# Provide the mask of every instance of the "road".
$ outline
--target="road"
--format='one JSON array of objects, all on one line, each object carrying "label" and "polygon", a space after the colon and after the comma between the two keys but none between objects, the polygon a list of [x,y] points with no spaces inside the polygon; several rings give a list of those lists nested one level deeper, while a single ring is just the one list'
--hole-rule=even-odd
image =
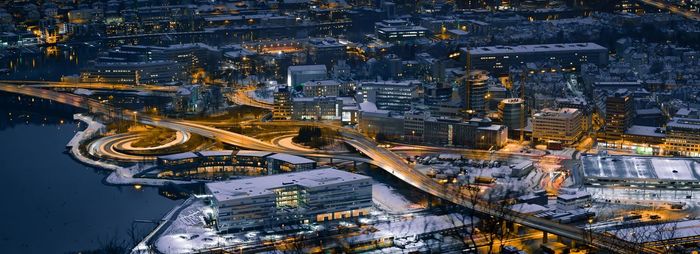
[{"label": "road", "polygon": [[674,14],[680,15],[686,18],[696,21],[700,21],[700,14],[689,10],[685,10],[681,8],[674,4],[668,3],[667,1],[655,0],[637,0],[640,2],[647,5],[653,6],[660,9],[668,11]]},{"label": "road", "polygon": [[5,83],[19,85],[24,85],[39,88],[79,88],[99,90],[112,90],[135,91],[167,92],[176,92],[179,88],[176,86],[165,86],[143,85],[138,86],[125,84],[103,83],[92,83],[70,82],[42,81],[36,80],[2,80],[2,83]]},{"label": "road", "polygon": [[[561,224],[548,220],[503,209],[493,204],[470,198],[458,188],[451,185],[442,185],[411,167],[403,158],[384,148],[379,147],[377,143],[352,129],[338,128],[339,133],[347,142],[359,151],[370,158],[369,162],[390,173],[409,184],[430,194],[480,213],[500,218],[520,224],[530,228],[550,233],[601,249],[609,250],[619,253],[639,253],[639,246],[607,235],[589,232],[574,226]],[[285,152],[299,155],[320,156],[324,154],[310,154],[303,152],[289,152],[284,149],[269,143],[243,135],[199,124],[178,120],[151,116],[114,108],[94,100],[76,95],[29,87],[23,87],[7,84],[0,84],[0,91],[26,95],[51,100],[73,106],[87,109],[92,112],[102,113],[126,119],[133,119],[144,124],[173,129],[180,129],[241,147],[258,150],[278,152]],[[655,249],[644,247],[641,253],[664,253]],[[329,157],[342,159],[343,155],[325,155]]]},{"label": "road", "polygon": [[243,88],[238,89],[235,93],[228,95],[229,99],[233,102],[240,105],[247,105],[252,107],[256,107],[271,110],[273,109],[273,105],[269,103],[251,98],[245,93],[247,93],[255,90],[255,86],[248,86]]}]

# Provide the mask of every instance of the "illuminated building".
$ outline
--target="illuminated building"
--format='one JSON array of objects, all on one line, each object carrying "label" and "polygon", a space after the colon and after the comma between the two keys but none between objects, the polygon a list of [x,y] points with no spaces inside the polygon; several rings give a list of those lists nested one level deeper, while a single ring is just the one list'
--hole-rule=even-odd
[{"label": "illuminated building", "polygon": [[378,109],[394,111],[408,111],[411,107],[411,103],[417,96],[417,89],[419,82],[417,81],[405,81],[401,82],[389,81],[384,82],[365,82],[361,84],[362,101],[368,101],[374,103]]},{"label": "illuminated building", "polygon": [[486,70],[492,73],[500,74],[507,73],[511,67],[515,67],[522,66],[527,63],[546,62],[553,62],[561,65],[564,67],[574,67],[578,68],[581,64],[590,63],[598,65],[606,65],[608,61],[608,49],[594,43],[569,43],[567,44],[548,44],[528,45],[506,46],[497,46],[470,48],[462,48],[463,53],[468,54],[471,58],[471,64],[474,69]]},{"label": "illuminated building", "polygon": [[339,94],[340,83],[334,80],[319,80],[317,81],[308,81],[303,84],[303,93],[305,97],[319,97],[334,96],[338,96]]},{"label": "illuminated building", "polygon": [[700,178],[695,171],[700,165],[698,161],[686,158],[673,158],[641,156],[597,156],[587,155],[581,157],[583,171],[585,178],[585,184],[591,187],[596,187],[600,188],[607,187],[618,189],[626,188],[635,189],[644,189],[651,191],[659,192],[666,189],[671,190],[696,190],[700,189]]},{"label": "illuminated building", "polygon": [[501,101],[498,106],[498,113],[504,125],[507,126],[509,130],[513,131],[518,130],[525,127],[526,123],[525,106],[524,100],[520,98],[509,98]]},{"label": "illuminated building", "polygon": [[287,86],[291,87],[302,86],[305,82],[309,81],[320,80],[325,80],[328,78],[327,69],[325,65],[299,65],[288,67],[287,72]]},{"label": "illuminated building", "polygon": [[206,193],[211,195],[215,212],[216,226],[218,231],[238,231],[248,229],[294,224],[304,224],[338,220],[355,219],[359,217],[368,215],[372,204],[372,181],[370,177],[364,176],[330,168],[321,169],[245,179],[209,183],[205,184]]},{"label": "illuminated building", "polygon": [[380,22],[375,23],[375,30],[377,38],[382,39],[380,40],[391,42],[408,40],[412,40],[425,37],[429,31],[425,28],[420,26],[415,26],[404,20],[385,20]]},{"label": "illuminated building", "polygon": [[469,73],[464,88],[463,97],[463,101],[465,108],[468,112],[479,113],[484,112],[485,108],[485,104],[488,87],[489,76],[488,72],[480,70],[474,70]]},{"label": "illuminated building", "polygon": [[507,126],[492,124],[491,120],[487,118],[474,118],[468,121],[462,121],[461,119],[444,117],[436,118],[427,118],[424,123],[423,142],[431,144],[451,146],[466,147],[480,149],[498,149],[504,146],[507,141]]},{"label": "illuminated building", "polygon": [[334,97],[298,97],[292,99],[292,119],[301,120],[341,120],[342,101],[333,96]]},{"label": "illuminated building", "polygon": [[700,157],[700,110],[688,108],[684,108],[679,110],[666,126],[667,130],[666,138],[664,147],[667,153],[675,155],[696,157]]},{"label": "illuminated building", "polygon": [[80,82],[98,82],[124,84],[140,84],[163,85],[174,85],[186,79],[183,75],[182,66],[174,61],[166,60],[164,61],[136,62],[97,62],[91,67],[81,72]]},{"label": "illuminated building", "polygon": [[560,142],[564,144],[572,144],[579,140],[583,134],[583,116],[580,110],[571,108],[564,108],[557,110],[545,109],[537,113],[532,116],[532,137],[534,139],[546,142],[553,141]]},{"label": "illuminated building", "polygon": [[217,176],[259,176],[308,170],[316,168],[316,162],[306,158],[287,154],[256,151],[240,150],[223,150],[219,151],[210,151],[188,152],[157,157],[157,166],[145,174],[147,176],[168,177],[209,178]]},{"label": "illuminated building", "polygon": [[623,141],[623,135],[628,128],[632,125],[634,108],[632,96],[627,89],[620,89],[605,98],[605,131],[604,140],[608,146],[617,146],[613,144]]},{"label": "illuminated building", "polygon": [[273,103],[274,101],[273,115],[273,119],[278,120],[287,120],[291,119],[292,113],[292,104],[291,93],[290,88],[286,86],[278,86],[276,90],[273,95],[274,96]]}]

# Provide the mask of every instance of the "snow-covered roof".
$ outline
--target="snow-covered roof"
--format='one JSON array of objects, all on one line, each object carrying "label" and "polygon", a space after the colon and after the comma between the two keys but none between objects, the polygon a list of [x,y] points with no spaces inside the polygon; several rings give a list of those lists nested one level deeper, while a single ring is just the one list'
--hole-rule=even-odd
[{"label": "snow-covered roof", "polygon": [[494,46],[471,48],[468,52],[473,55],[482,55],[505,54],[534,53],[551,52],[570,51],[593,50],[607,50],[606,48],[594,43],[568,43],[564,44],[537,44],[529,45],[507,46]]},{"label": "snow-covered roof", "polygon": [[290,163],[294,164],[313,163],[314,161],[307,158],[302,157],[283,153],[280,153],[269,156],[268,158],[270,158]]},{"label": "snow-covered roof", "polygon": [[253,196],[272,195],[274,189],[286,186],[295,185],[309,188],[337,184],[339,183],[370,179],[369,177],[331,168],[321,169],[304,171],[274,175],[243,179],[232,180],[208,183],[206,185],[207,189],[217,201],[227,201],[251,197]]},{"label": "snow-covered roof", "polygon": [[586,177],[602,178],[629,179],[663,179],[681,181],[700,181],[700,176],[696,169],[700,169],[700,163],[694,160],[685,158],[638,157],[634,156],[583,156],[581,160],[583,164],[584,173]]}]

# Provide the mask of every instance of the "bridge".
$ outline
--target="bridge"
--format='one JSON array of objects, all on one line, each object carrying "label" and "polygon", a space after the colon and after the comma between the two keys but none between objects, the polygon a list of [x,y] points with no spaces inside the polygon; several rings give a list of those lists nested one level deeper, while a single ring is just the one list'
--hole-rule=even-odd
[{"label": "bridge", "polygon": [[[373,141],[356,131],[344,128],[339,128],[340,133],[346,142],[371,159],[366,161],[381,168],[401,180],[427,193],[483,214],[493,216],[531,228],[563,237],[600,249],[607,250],[617,253],[664,253],[663,251],[647,246],[642,246],[619,239],[611,235],[588,231],[574,226],[562,224],[529,215],[519,213],[482,201],[470,197],[470,193],[453,186],[440,184],[416,170],[399,156],[388,150],[380,147]],[[120,117],[126,119],[133,119],[144,124],[166,128],[184,130],[240,147],[277,152],[284,152],[299,155],[340,158],[336,155],[328,155],[297,151],[291,152],[269,143],[240,134],[181,120],[163,118],[115,108],[92,99],[72,94],[63,93],[26,86],[22,87],[9,84],[0,84],[0,91],[25,95],[50,100],[85,109],[91,112],[107,114],[113,117]],[[354,159],[353,156],[345,159]]]}]

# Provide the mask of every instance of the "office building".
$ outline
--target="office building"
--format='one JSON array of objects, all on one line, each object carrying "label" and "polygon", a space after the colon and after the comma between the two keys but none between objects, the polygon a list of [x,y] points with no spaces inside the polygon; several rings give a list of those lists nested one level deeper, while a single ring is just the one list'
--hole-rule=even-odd
[{"label": "office building", "polygon": [[401,112],[410,110],[412,101],[418,96],[417,89],[419,82],[417,81],[404,81],[400,82],[392,81],[387,81],[383,82],[365,82],[361,84],[362,101],[368,101],[374,103],[378,109],[394,111],[401,111]]},{"label": "office building", "polygon": [[336,220],[355,219],[359,217],[368,215],[372,205],[372,181],[370,177],[364,176],[330,168],[229,181],[207,183],[205,187],[206,193],[211,195],[215,212],[216,227],[219,232],[236,231],[282,225],[315,223]]},{"label": "office building", "polygon": [[136,85],[144,84],[153,85],[176,85],[188,78],[183,73],[182,66],[175,61],[167,60],[157,60],[159,61],[139,62],[97,62],[91,67],[81,72],[80,81],[90,83],[94,82],[123,84]]},{"label": "office building", "polygon": [[339,96],[340,83],[334,80],[320,80],[316,81],[308,81],[303,84],[303,93],[305,97],[314,97],[335,96]]},{"label": "office building", "polygon": [[664,146],[666,153],[674,155],[696,157],[700,157],[700,110],[688,108],[684,108],[679,110],[666,126],[666,138]]},{"label": "office building", "polygon": [[286,86],[278,86],[276,90],[273,95],[273,101],[274,105],[273,110],[273,119],[278,120],[287,120],[291,119],[292,113],[292,105],[291,88]]},{"label": "office building", "polygon": [[507,46],[498,46],[467,48],[461,50],[470,58],[471,64],[474,69],[479,69],[486,70],[492,73],[501,74],[507,73],[511,67],[518,67],[523,66],[528,63],[549,62],[553,62],[563,67],[568,67],[579,68],[582,64],[591,63],[598,65],[607,65],[608,59],[608,49],[594,43],[568,43],[566,44],[545,44],[529,45]]},{"label": "office building", "polygon": [[479,70],[475,70],[470,72],[465,80],[463,96],[463,101],[466,111],[472,113],[483,113],[485,110],[485,106],[486,96],[488,88],[489,77],[489,73],[485,71]]},{"label": "office building", "polygon": [[512,131],[519,130],[525,127],[526,123],[525,106],[524,100],[520,98],[509,98],[501,100],[498,106],[498,114],[502,121],[504,125],[508,127]]},{"label": "office building", "polygon": [[308,170],[316,168],[316,162],[307,158],[286,154],[257,151],[239,150],[222,150],[218,151],[210,151],[188,152],[162,156],[157,157],[156,166],[143,175],[146,176],[165,177],[210,178],[228,176],[257,176]]},{"label": "office building", "polygon": [[532,135],[533,139],[543,142],[559,142],[570,145],[574,143],[580,139],[584,133],[582,128],[583,124],[583,114],[577,109],[567,108],[563,108],[558,110],[545,109],[537,113],[532,116]]},{"label": "office building", "polygon": [[302,86],[306,81],[325,80],[328,78],[327,69],[325,65],[299,65],[288,67],[287,72],[287,86],[291,87]]},{"label": "office building", "polygon": [[440,117],[438,118],[427,118],[424,123],[423,140],[425,143],[437,145],[465,147],[480,149],[498,149],[504,146],[507,141],[507,134],[508,130],[506,126],[493,124],[489,118],[474,118],[467,121],[462,121],[461,119],[453,118]]},{"label": "office building", "polygon": [[292,119],[299,120],[341,120],[342,101],[336,97],[298,97],[292,99]]},{"label": "office building", "polygon": [[381,40],[389,42],[393,42],[409,40],[413,40],[427,36],[429,30],[420,26],[416,26],[407,21],[403,20],[383,20],[383,21],[375,23],[375,30],[377,38]]},{"label": "office building", "polygon": [[605,100],[605,131],[604,140],[608,146],[617,146],[616,143],[622,141],[623,135],[627,129],[631,126],[633,122],[634,102],[631,95],[627,89],[619,89],[612,94],[607,96]]}]

